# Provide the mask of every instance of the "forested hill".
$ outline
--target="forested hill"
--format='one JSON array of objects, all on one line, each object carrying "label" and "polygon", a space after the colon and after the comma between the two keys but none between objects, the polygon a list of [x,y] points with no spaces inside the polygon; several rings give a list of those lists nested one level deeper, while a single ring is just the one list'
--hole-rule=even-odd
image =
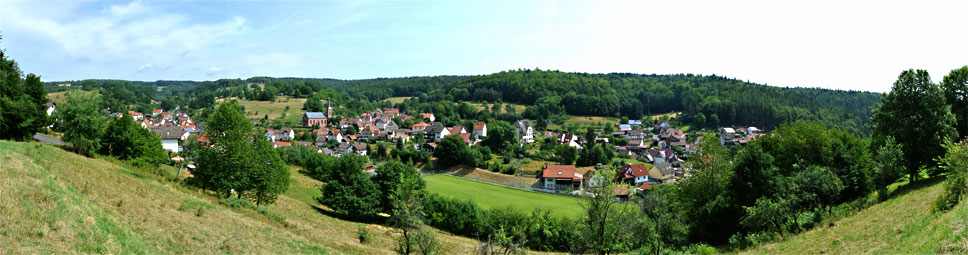
[{"label": "forested hill", "polygon": [[533,105],[542,101],[559,102],[567,113],[573,115],[612,116],[638,116],[676,111],[682,111],[686,121],[700,126],[739,125],[751,125],[771,128],[782,122],[797,120],[818,120],[833,128],[842,129],[865,137],[869,132],[869,120],[872,106],[881,100],[877,93],[808,88],[784,88],[753,84],[737,80],[717,76],[681,75],[598,74],[568,73],[549,71],[514,71],[475,77],[446,86],[446,93],[456,100],[484,100],[493,101],[499,98],[506,102]]},{"label": "forested hill", "polygon": [[[308,97],[313,93],[324,89],[345,92],[351,96],[371,101],[375,101],[393,97],[420,97],[422,101],[500,101],[532,106],[523,114],[525,118],[549,120],[560,114],[595,116],[624,116],[634,119],[651,114],[673,112],[682,112],[682,121],[701,127],[711,127],[737,125],[754,126],[770,129],[780,123],[797,120],[817,120],[831,128],[841,129],[863,137],[869,134],[871,107],[881,99],[878,93],[808,88],[785,88],[754,84],[730,78],[687,74],[665,75],[648,75],[617,73],[605,74],[571,73],[537,70],[520,70],[475,76],[445,76],[389,78],[354,80],[255,77],[243,80],[231,79],[203,82],[181,82],[169,81],[147,82],[131,82],[135,85],[168,87],[153,96],[158,102],[172,95],[208,95],[223,96],[253,92],[241,88],[245,84],[258,83],[266,85],[261,92],[266,97],[273,97],[278,93],[299,97]],[[48,89],[57,88],[57,81],[47,84]],[[85,81],[74,84],[90,83]]]}]

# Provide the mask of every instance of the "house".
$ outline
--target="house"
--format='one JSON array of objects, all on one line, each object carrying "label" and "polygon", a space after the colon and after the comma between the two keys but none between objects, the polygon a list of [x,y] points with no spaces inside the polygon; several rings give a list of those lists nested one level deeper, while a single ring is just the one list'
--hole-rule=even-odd
[{"label": "house", "polygon": [[449,130],[446,128],[440,123],[434,123],[429,127],[427,127],[424,131],[427,139],[433,139],[436,141],[438,141],[442,139],[446,136],[450,134]]},{"label": "house", "polygon": [[435,122],[436,119],[435,118],[434,114],[430,113],[421,113],[421,116],[425,119],[429,120],[431,122]]},{"label": "house", "polygon": [[530,123],[526,120],[519,120],[513,123],[520,142],[525,143],[530,143],[534,142],[534,130]]},{"label": "house", "polygon": [[642,125],[642,121],[640,120],[628,120],[628,123],[626,124],[633,126],[640,126]]},{"label": "house", "polygon": [[450,135],[451,134],[461,134],[468,133],[464,127],[462,126],[454,126],[447,129]]},{"label": "house", "polygon": [[648,172],[648,181],[653,183],[658,182],[665,182],[671,180],[675,174],[674,169],[671,163],[667,162],[664,162],[653,166]]},{"label": "house", "polygon": [[620,124],[619,126],[619,130],[622,131],[628,131],[632,130],[632,129],[631,125],[625,124]]},{"label": "house", "polygon": [[641,129],[633,129],[635,130],[630,130],[626,131],[625,138],[629,140],[641,140],[645,139],[645,131]]},{"label": "house", "polygon": [[579,189],[582,187],[583,175],[576,172],[575,165],[547,165],[543,171],[542,177],[545,189],[559,190],[572,189]]},{"label": "house", "polygon": [[367,154],[368,147],[366,143],[362,143],[358,142],[357,143],[353,143],[352,148],[352,152],[364,156],[368,155]]},{"label": "house", "polygon": [[472,133],[473,133],[473,138],[476,139],[481,139],[481,137],[486,137],[487,133],[487,128],[486,123],[482,122],[475,122],[474,125]]},{"label": "house", "polygon": [[271,144],[273,144],[273,148],[286,147],[291,146],[291,143],[289,142],[278,141]]},{"label": "house", "polygon": [[322,127],[327,125],[327,118],[324,113],[320,112],[306,112],[303,116],[302,122],[303,126],[309,127],[315,125]]},{"label": "house", "polygon": [[380,136],[381,133],[379,129],[374,125],[366,125],[362,127],[359,134],[359,138],[362,139],[368,139],[374,137]]},{"label": "house", "polygon": [[180,152],[181,150],[179,145],[179,141],[187,138],[188,133],[183,131],[184,130],[177,126],[165,126],[163,127],[153,128],[150,130],[161,138],[162,145],[165,150],[169,152]]},{"label": "house", "polygon": [[294,132],[292,128],[285,127],[278,130],[267,129],[265,135],[267,139],[271,142],[282,141],[287,141],[294,140],[295,136]]},{"label": "house", "polygon": [[579,137],[575,135],[571,134],[563,133],[557,136],[557,140],[558,144],[562,144],[577,148],[581,148],[581,141]]},{"label": "house", "polygon": [[329,130],[325,130],[323,136],[327,139],[334,139],[337,141],[341,141],[343,140],[343,136],[341,130],[337,129],[333,129]]},{"label": "house", "polygon": [[717,133],[718,133],[721,139],[721,145],[730,146],[735,145],[739,145],[742,135],[738,133],[732,128],[726,127],[722,128],[719,128]]},{"label": "house", "polygon": [[601,184],[605,183],[607,181],[607,177],[603,174],[599,174],[599,172],[595,169],[591,169],[593,170],[590,170],[583,176],[587,183],[589,187],[596,187]]},{"label": "house", "polygon": [[416,132],[417,131],[424,131],[427,127],[431,126],[430,125],[424,122],[420,122],[416,124],[415,124],[412,126],[412,130]]},{"label": "house", "polygon": [[53,115],[51,114],[55,111],[56,105],[56,103],[54,102],[49,102],[45,104],[46,108],[46,112],[48,116]]},{"label": "house", "polygon": [[344,143],[340,143],[337,147],[337,150],[342,154],[348,153],[352,153],[353,151],[353,144],[346,142],[342,142]]},{"label": "house", "polygon": [[472,133],[461,133],[459,134],[453,134],[460,136],[464,142],[465,143],[469,146],[476,144],[476,140],[472,139],[471,138]]},{"label": "house", "polygon": [[436,143],[427,143],[423,145],[422,148],[425,152],[432,152],[436,149],[437,145]]},{"label": "house", "polygon": [[618,171],[617,170],[612,182],[635,184],[646,182],[650,179],[648,178],[649,170],[645,164],[625,164]]},{"label": "house", "polygon": [[380,122],[376,123],[377,128],[379,128],[379,130],[394,130],[400,127],[392,120],[387,121],[383,121],[381,120]]}]

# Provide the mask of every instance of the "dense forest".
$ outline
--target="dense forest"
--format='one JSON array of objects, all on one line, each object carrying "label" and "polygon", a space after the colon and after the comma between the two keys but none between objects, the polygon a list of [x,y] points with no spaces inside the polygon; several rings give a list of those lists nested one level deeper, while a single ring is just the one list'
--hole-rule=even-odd
[{"label": "dense forest", "polygon": [[[648,75],[617,73],[605,74],[570,73],[538,70],[518,70],[478,76],[440,76],[352,80],[254,77],[247,79],[226,79],[202,82],[180,81],[133,82],[110,80],[89,80],[74,82],[87,90],[98,87],[109,88],[115,95],[105,95],[105,102],[115,109],[125,110],[127,105],[145,104],[150,97],[167,109],[179,106],[195,109],[211,107],[217,97],[238,97],[253,100],[272,100],[278,95],[331,100],[342,107],[338,114],[345,115],[371,110],[367,108],[382,106],[377,101],[391,97],[418,97],[420,102],[459,101],[516,103],[530,106],[522,116],[539,122],[552,120],[557,116],[568,115],[623,117],[634,119],[657,113],[682,112],[681,121],[700,127],[747,125],[771,129],[781,123],[800,120],[818,121],[828,127],[864,137],[870,136],[870,110],[881,98],[877,93],[809,88],[785,88],[760,85],[723,77],[686,74],[668,75]],[[47,82],[46,87],[50,92],[65,88],[56,86],[64,82]],[[120,88],[118,84],[125,84],[127,89]]]}]

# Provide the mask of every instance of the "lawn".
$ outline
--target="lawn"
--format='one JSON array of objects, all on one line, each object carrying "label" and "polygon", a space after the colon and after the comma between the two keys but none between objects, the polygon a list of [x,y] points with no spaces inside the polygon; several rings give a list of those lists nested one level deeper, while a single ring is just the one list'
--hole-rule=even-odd
[{"label": "lawn", "polygon": [[[268,115],[270,119],[275,119],[282,115],[283,111],[287,113],[287,118],[301,118],[301,117],[305,111],[301,109],[306,100],[306,99],[278,97],[275,101],[264,101],[242,100],[238,100],[239,104],[245,107],[246,117],[251,118],[262,118],[266,115]],[[290,107],[288,111],[285,110],[287,106]]]},{"label": "lawn", "polygon": [[401,103],[407,99],[413,98],[411,97],[392,97],[382,100],[385,101],[395,104]]},{"label": "lawn", "polygon": [[520,190],[476,182],[448,175],[430,175],[424,177],[427,183],[428,190],[435,193],[459,199],[470,199],[483,208],[498,208],[511,207],[526,213],[538,208],[550,210],[552,215],[574,219],[579,218],[582,212],[578,198]]},{"label": "lawn", "polygon": [[58,92],[48,93],[48,97],[50,101],[60,104],[61,103],[65,103],[66,101],[66,95],[67,91],[60,91],[62,92]]},{"label": "lawn", "polygon": [[[512,106],[516,113],[523,113],[526,108],[526,105],[508,103],[504,103],[505,107],[504,105],[501,109],[502,114],[505,110],[506,105],[512,105]],[[475,108],[479,110],[483,110],[485,109],[485,105],[481,103],[472,103],[472,104]],[[494,104],[487,104],[486,109],[490,110],[493,105]]]}]

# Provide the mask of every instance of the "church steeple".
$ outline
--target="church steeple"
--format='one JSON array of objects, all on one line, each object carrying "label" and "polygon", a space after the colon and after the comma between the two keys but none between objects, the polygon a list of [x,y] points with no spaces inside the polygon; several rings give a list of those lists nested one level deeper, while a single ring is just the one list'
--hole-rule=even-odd
[{"label": "church steeple", "polygon": [[332,111],[331,104],[329,100],[327,100],[327,118],[332,118]]}]

